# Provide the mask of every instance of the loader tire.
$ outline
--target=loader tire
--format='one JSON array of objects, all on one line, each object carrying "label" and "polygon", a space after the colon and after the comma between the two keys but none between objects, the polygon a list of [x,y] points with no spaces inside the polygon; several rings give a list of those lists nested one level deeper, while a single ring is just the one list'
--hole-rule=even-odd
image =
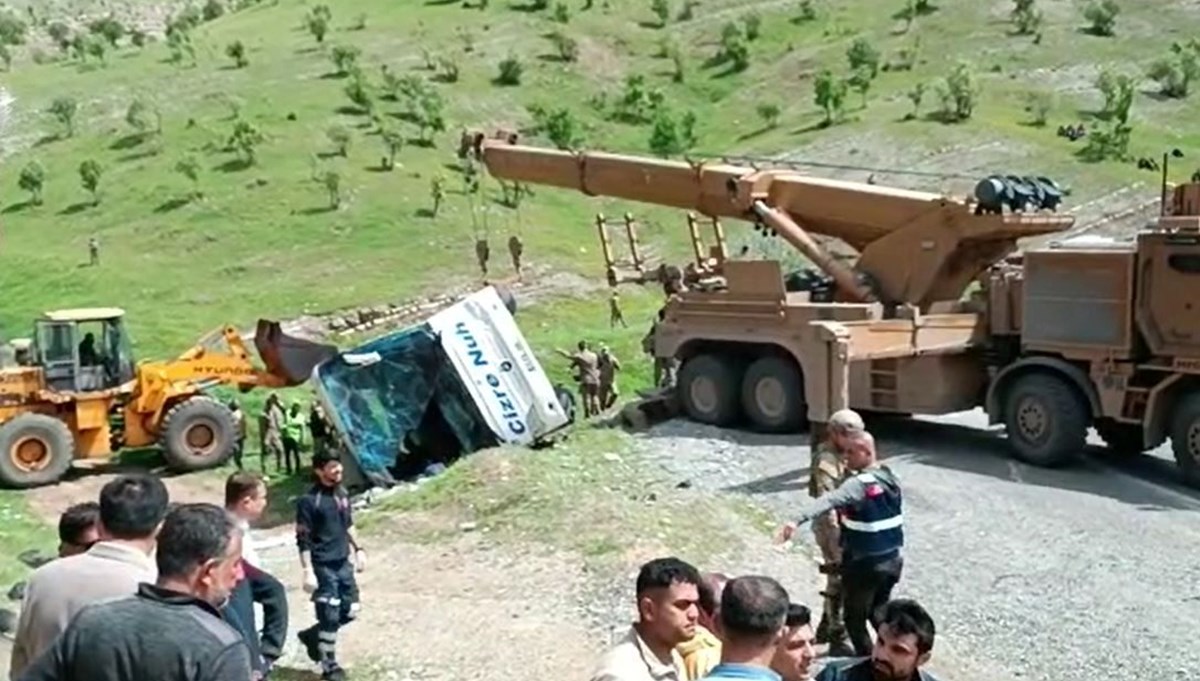
[{"label": "loader tire", "polygon": [[165,461],[171,470],[179,472],[188,472],[213,468],[223,465],[231,456],[236,445],[236,423],[232,412],[228,407],[206,396],[195,396],[181,402],[170,409],[164,420],[161,441]]},{"label": "loader tire", "polygon": [[75,455],[75,439],[67,425],[57,418],[41,414],[26,413],[18,416],[0,426],[0,483],[9,488],[24,489],[56,483],[69,471]]},{"label": "loader tire", "polygon": [[1008,440],[1017,458],[1033,465],[1045,467],[1058,467],[1078,457],[1084,449],[1090,418],[1088,405],[1075,388],[1062,379],[1048,373],[1033,373],[1018,377],[1006,391],[1005,408],[1005,423]]},{"label": "loader tire", "polygon": [[1200,394],[1192,394],[1181,401],[1174,411],[1170,430],[1172,450],[1184,482],[1191,487],[1200,489]]},{"label": "loader tire", "polygon": [[686,360],[679,372],[677,383],[677,394],[685,412],[691,420],[710,425],[725,427],[732,426],[741,415],[740,403],[741,381],[738,364],[727,358],[712,354],[701,354]]},{"label": "loader tire", "polygon": [[789,433],[799,431],[807,421],[803,379],[799,366],[789,357],[769,355],[758,359],[749,366],[742,380],[741,389],[742,408],[758,431],[770,433]]}]

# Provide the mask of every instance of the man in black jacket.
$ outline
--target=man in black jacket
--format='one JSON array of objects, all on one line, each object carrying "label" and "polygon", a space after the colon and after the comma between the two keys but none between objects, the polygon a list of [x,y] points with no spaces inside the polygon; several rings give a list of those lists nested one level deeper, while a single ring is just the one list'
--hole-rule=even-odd
[{"label": "man in black jacket", "polygon": [[157,539],[157,584],[141,584],[136,595],[86,606],[76,615],[62,635],[17,677],[16,681],[193,681],[239,681],[253,678],[249,653],[240,633],[223,620],[220,612],[241,577],[241,533],[230,516],[222,508],[208,504],[183,504],[167,515]]},{"label": "man in black jacket", "polygon": [[870,657],[855,660],[845,664],[830,664],[816,677],[816,681],[936,681],[934,677],[921,669],[930,659],[935,637],[935,626],[933,620],[926,610],[913,600],[898,599],[889,602],[882,610],[878,619],[878,635]]}]

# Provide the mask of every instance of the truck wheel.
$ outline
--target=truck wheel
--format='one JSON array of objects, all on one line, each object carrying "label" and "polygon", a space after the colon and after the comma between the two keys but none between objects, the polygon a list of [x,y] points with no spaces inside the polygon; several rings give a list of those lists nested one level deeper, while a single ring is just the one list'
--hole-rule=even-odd
[{"label": "truck wheel", "polygon": [[41,414],[26,413],[17,416],[0,427],[0,483],[8,487],[22,489],[55,483],[67,473],[75,456],[75,440],[68,426],[57,418]]},{"label": "truck wheel", "polygon": [[1097,432],[1105,442],[1110,452],[1118,455],[1129,456],[1141,454],[1147,449],[1143,443],[1143,430],[1140,426],[1109,421],[1103,421],[1095,424]]},{"label": "truck wheel", "polygon": [[1051,374],[1035,373],[1019,377],[1006,392],[1005,422],[1007,435],[1016,456],[1027,463],[1047,467],[1059,466],[1078,456],[1085,446],[1087,430],[1090,420],[1088,406],[1071,385]]},{"label": "truck wheel", "polygon": [[765,432],[778,433],[794,432],[800,429],[807,420],[804,398],[804,386],[802,374],[795,361],[790,358],[769,355],[754,361],[746,371],[741,384],[741,404],[746,414],[758,429]]},{"label": "truck wheel", "polygon": [[693,356],[685,362],[680,370],[677,385],[679,399],[688,417],[697,422],[724,427],[732,425],[740,415],[739,395],[740,382],[736,366],[731,360],[710,354]]},{"label": "truck wheel", "polygon": [[1200,394],[1193,394],[1182,401],[1175,410],[1171,426],[1171,442],[1173,453],[1185,483],[1200,490]]},{"label": "truck wheel", "polygon": [[554,384],[553,388],[558,402],[569,422],[574,422],[576,415],[576,404],[574,395],[567,387],[562,384]]},{"label": "truck wheel", "polygon": [[180,472],[188,472],[216,467],[225,463],[231,456],[236,445],[236,421],[228,407],[208,397],[195,395],[171,408],[164,420],[161,438],[164,457],[170,469]]}]

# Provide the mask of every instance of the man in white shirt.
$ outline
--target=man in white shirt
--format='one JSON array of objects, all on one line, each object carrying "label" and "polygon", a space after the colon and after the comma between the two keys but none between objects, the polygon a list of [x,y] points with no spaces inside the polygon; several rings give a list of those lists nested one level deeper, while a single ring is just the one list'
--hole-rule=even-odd
[{"label": "man in white shirt", "polygon": [[83,607],[102,600],[135,594],[141,583],[155,583],[158,571],[152,558],[158,531],[166,514],[169,501],[167,489],[159,479],[151,475],[137,474],[119,477],[105,485],[100,492],[99,532],[100,540],[85,552],[52,561],[36,570],[28,581],[14,640],[9,676],[14,680],[64,631],[71,620]]},{"label": "man in white shirt", "polygon": [[[242,561],[245,577],[234,590],[227,606],[227,619],[243,632],[251,649],[256,669],[265,677],[281,654],[286,637],[288,621],[288,608],[285,590],[282,584],[266,571],[249,532],[250,525],[262,517],[268,502],[268,491],[262,476],[246,471],[238,471],[227,478],[225,489],[225,509],[236,518],[243,533]],[[254,603],[261,604],[263,611],[263,624],[260,632],[256,625]]]}]

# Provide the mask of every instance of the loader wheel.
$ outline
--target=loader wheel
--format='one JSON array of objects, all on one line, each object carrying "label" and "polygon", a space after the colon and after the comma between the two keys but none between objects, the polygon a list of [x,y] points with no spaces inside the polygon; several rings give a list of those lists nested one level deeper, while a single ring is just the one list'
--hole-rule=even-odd
[{"label": "loader wheel", "polygon": [[740,415],[740,379],[737,365],[733,361],[716,355],[702,354],[688,359],[680,370],[677,383],[677,389],[680,402],[689,418],[700,423],[724,427],[732,425]]},{"label": "loader wheel", "polygon": [[55,483],[67,473],[75,456],[75,440],[68,426],[58,419],[47,415],[27,413],[20,415],[0,426],[0,482],[8,487],[23,489]]},{"label": "loader wheel", "polygon": [[1171,431],[1171,443],[1174,456],[1184,481],[1189,486],[1200,489],[1200,394],[1193,394],[1185,399],[1178,405],[1172,418]]},{"label": "loader wheel", "polygon": [[225,463],[233,453],[236,442],[236,424],[232,412],[224,405],[208,397],[196,396],[183,401],[171,409],[164,420],[161,441],[166,462],[171,469],[180,472],[187,472],[217,467]]},{"label": "loader wheel", "polygon": [[1006,392],[1005,421],[1007,436],[1017,458],[1031,464],[1046,467],[1056,467],[1066,463],[1079,455],[1084,448],[1090,419],[1088,406],[1078,394],[1075,388],[1056,376],[1043,373],[1035,373],[1019,377]]},{"label": "loader wheel", "polygon": [[785,433],[798,431],[807,422],[803,378],[795,361],[790,358],[769,355],[754,361],[747,370],[741,384],[741,403],[745,412],[758,430],[771,433]]}]

